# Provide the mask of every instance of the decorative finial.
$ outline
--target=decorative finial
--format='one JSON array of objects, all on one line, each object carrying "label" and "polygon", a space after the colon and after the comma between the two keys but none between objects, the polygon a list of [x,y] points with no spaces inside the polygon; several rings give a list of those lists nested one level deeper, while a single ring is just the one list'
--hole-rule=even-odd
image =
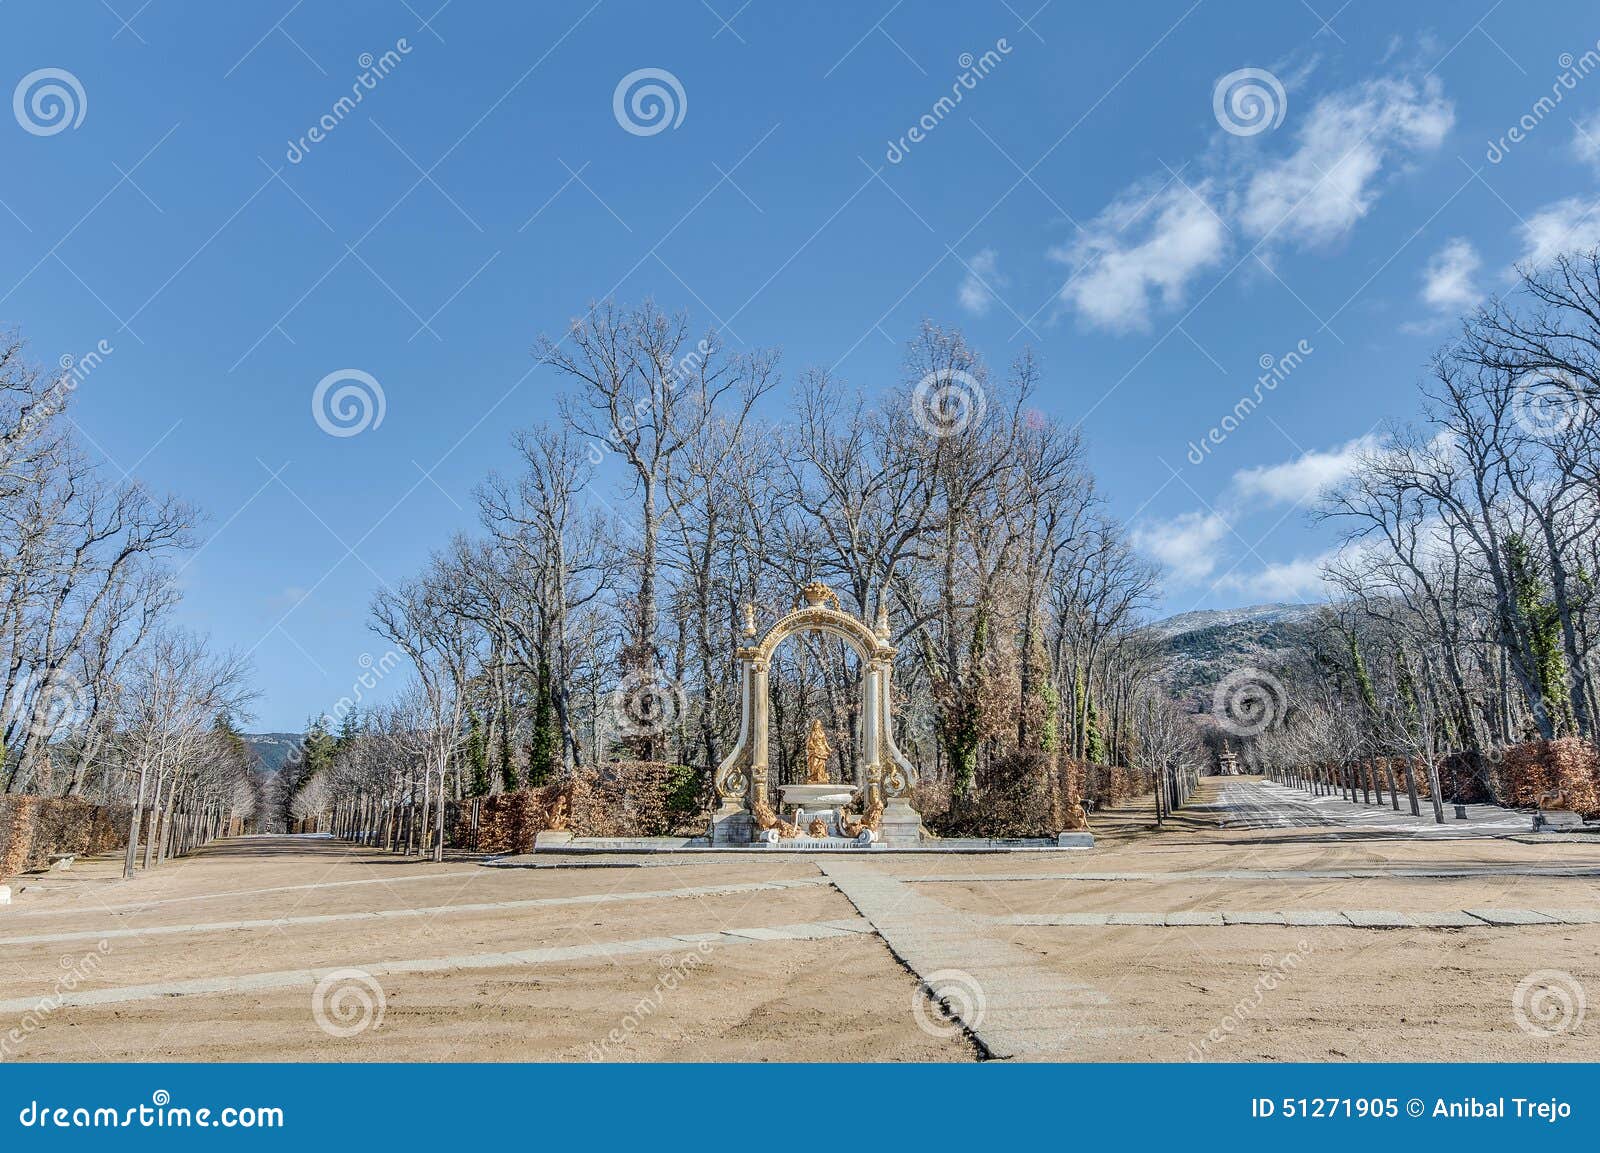
[{"label": "decorative finial", "polygon": [[808,608],[818,608],[830,603],[835,610],[840,610],[839,597],[827,584],[819,580],[813,580],[802,586],[797,604],[802,600]]},{"label": "decorative finial", "polygon": [[876,615],[875,628],[876,634],[881,641],[888,642],[891,635],[887,604],[887,600],[880,598]]},{"label": "decorative finial", "polygon": [[748,638],[754,638],[757,634],[755,608],[752,602],[745,602],[743,607],[744,613],[744,635]]}]

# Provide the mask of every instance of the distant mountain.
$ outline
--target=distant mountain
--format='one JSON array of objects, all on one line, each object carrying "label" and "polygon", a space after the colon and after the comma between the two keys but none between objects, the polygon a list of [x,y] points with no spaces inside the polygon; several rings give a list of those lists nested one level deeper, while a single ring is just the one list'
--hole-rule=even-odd
[{"label": "distant mountain", "polygon": [[1255,663],[1298,645],[1313,627],[1321,606],[1313,604],[1266,604],[1235,609],[1188,612],[1160,620],[1150,626],[1150,633],[1160,639],[1165,650],[1164,675],[1173,693],[1182,696],[1208,688],[1236,669]]},{"label": "distant mountain", "polygon": [[257,771],[261,776],[274,776],[287,760],[301,745],[304,735],[297,733],[278,733],[250,734],[243,734],[243,739],[258,759]]}]

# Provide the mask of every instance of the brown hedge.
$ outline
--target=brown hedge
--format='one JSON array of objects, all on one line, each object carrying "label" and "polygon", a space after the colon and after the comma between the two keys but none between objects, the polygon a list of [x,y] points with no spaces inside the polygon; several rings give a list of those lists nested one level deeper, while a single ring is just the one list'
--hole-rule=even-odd
[{"label": "brown hedge", "polygon": [[[479,811],[477,850],[494,853],[523,853],[532,851],[535,834],[554,825],[558,811],[563,808],[566,828],[577,836],[622,837],[704,834],[709,823],[710,802],[708,786],[690,767],[660,762],[618,761],[577,771],[561,781],[542,788],[500,794],[483,799]],[[464,832],[458,827],[451,843],[463,844]]]},{"label": "brown hedge", "polygon": [[78,798],[43,797],[28,795],[0,797],[0,879],[47,867],[53,854],[90,855],[122,848],[126,845],[130,809],[124,805],[100,805]]}]

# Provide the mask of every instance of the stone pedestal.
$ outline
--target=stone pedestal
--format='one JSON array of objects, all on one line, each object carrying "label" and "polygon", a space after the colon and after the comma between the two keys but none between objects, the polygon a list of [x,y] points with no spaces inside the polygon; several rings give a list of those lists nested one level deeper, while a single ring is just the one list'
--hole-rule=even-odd
[{"label": "stone pedestal", "polygon": [[753,815],[735,802],[724,802],[713,815],[711,825],[711,842],[714,847],[744,846],[752,842],[755,829]]},{"label": "stone pedestal", "polygon": [[879,835],[882,844],[891,847],[916,847],[921,841],[921,818],[906,798],[896,798],[888,801],[880,824]]},{"label": "stone pedestal", "polygon": [[536,834],[534,845],[534,852],[544,850],[548,851],[566,847],[573,841],[574,835],[571,831],[542,830]]},{"label": "stone pedestal", "polygon": [[1584,823],[1580,814],[1570,811],[1553,810],[1549,811],[1541,810],[1534,817],[1534,831],[1545,829],[1560,830],[1582,828]]},{"label": "stone pedestal", "polygon": [[1092,848],[1094,844],[1094,837],[1092,833],[1086,830],[1068,831],[1059,833],[1057,839],[1057,848]]}]

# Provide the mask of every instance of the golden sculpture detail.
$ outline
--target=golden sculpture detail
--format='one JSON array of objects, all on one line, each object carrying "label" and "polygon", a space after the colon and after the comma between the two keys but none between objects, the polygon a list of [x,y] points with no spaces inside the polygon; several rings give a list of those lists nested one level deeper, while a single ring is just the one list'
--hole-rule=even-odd
[{"label": "golden sculpture detail", "polygon": [[802,599],[808,608],[817,608],[829,603],[835,611],[842,611],[841,603],[838,596],[830,587],[820,580],[814,580],[802,586],[799,597],[795,603],[795,609],[800,608]]},{"label": "golden sculpture detail", "polygon": [[757,798],[752,801],[751,806],[756,826],[762,830],[776,829],[781,839],[790,839],[800,836],[801,831],[798,825],[780,818],[763,799]]},{"label": "golden sculpture detail", "polygon": [[806,741],[807,773],[806,784],[828,784],[827,765],[832,749],[819,719],[814,719]]},{"label": "golden sculpture detail", "polygon": [[808,834],[814,838],[822,838],[828,835],[827,825],[824,819],[817,817],[812,820],[808,827]]},{"label": "golden sculpture detail", "polygon": [[743,605],[744,617],[744,635],[748,638],[755,638],[758,632],[754,604],[747,602]]},{"label": "golden sculpture detail", "polygon": [[556,798],[551,808],[547,828],[552,831],[566,831],[569,826],[570,809],[568,795],[564,790]]},{"label": "golden sculpture detail", "polygon": [[862,818],[858,819],[841,810],[839,814],[839,825],[842,836],[852,838],[858,837],[863,830],[880,831],[884,807],[882,799],[876,790],[873,790],[871,799]]}]

